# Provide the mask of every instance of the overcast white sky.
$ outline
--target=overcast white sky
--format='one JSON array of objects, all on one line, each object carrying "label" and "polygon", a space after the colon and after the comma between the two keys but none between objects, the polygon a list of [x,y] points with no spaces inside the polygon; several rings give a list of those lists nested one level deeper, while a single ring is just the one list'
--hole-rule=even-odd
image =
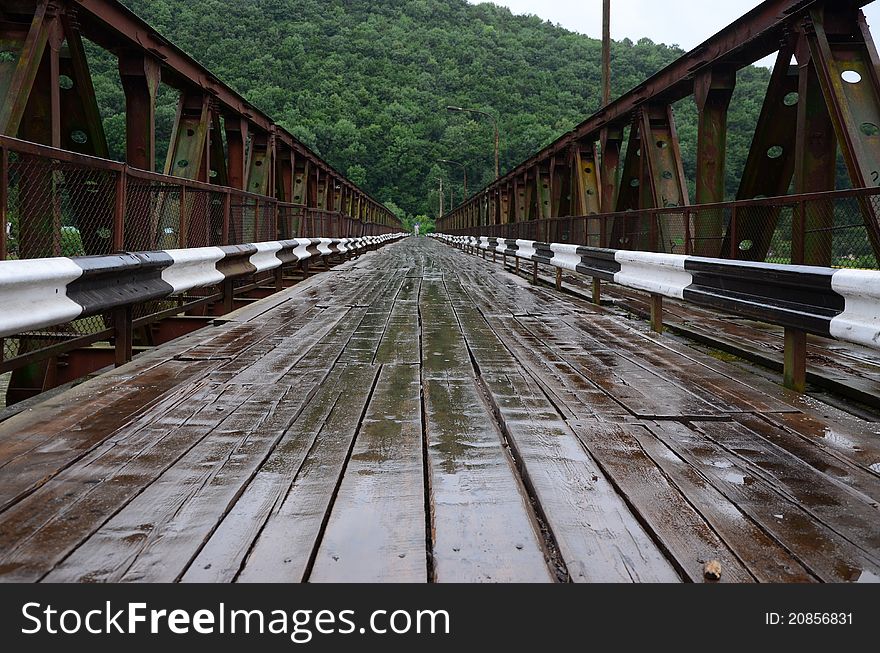
[{"label": "overcast white sky", "polygon": [[[613,39],[618,40],[627,37],[634,41],[646,37],[657,43],[676,44],[688,51],[761,2],[755,0],[612,0],[611,30]],[[596,38],[601,38],[602,0],[493,0],[494,4],[508,7],[516,14],[533,14],[569,29]],[[863,9],[877,41],[880,30],[880,2],[874,2]],[[761,62],[768,66],[772,65],[773,57]],[[467,0],[473,4],[479,4],[478,0]]]}]

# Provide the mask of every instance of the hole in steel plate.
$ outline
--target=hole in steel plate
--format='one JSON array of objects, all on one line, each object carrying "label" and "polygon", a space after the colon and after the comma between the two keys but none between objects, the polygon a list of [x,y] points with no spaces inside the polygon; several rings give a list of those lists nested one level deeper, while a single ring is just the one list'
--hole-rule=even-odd
[{"label": "hole in steel plate", "polygon": [[772,159],[776,159],[782,156],[783,152],[783,148],[778,145],[774,145],[767,150],[767,156]]},{"label": "hole in steel plate", "polygon": [[753,241],[747,239],[741,241],[738,245],[738,249],[742,251],[746,251],[750,250],[753,246]]},{"label": "hole in steel plate", "polygon": [[195,133],[193,129],[187,129],[187,136],[191,137],[194,136]]},{"label": "hole in steel plate", "polygon": [[865,122],[860,125],[860,131],[864,134],[868,136],[875,136],[880,134],[880,127],[873,123]]},{"label": "hole in steel plate", "polygon": [[79,144],[83,144],[87,142],[88,138],[85,132],[81,130],[74,130],[70,133],[70,137],[73,142]]},{"label": "hole in steel plate", "polygon": [[189,165],[189,161],[185,159],[182,159],[177,162],[178,167],[184,168],[188,166]]},{"label": "hole in steel plate", "polygon": [[72,78],[66,75],[59,75],[59,85],[61,89],[66,90],[70,90],[74,85]]},{"label": "hole in steel plate", "polygon": [[666,141],[662,140],[658,140],[656,144],[658,148],[663,149],[667,148],[668,147],[668,143]]},{"label": "hole in steel plate", "polygon": [[796,92],[790,92],[784,96],[783,100],[783,104],[787,106],[792,106],[796,105],[799,99],[799,94]]},{"label": "hole in steel plate", "polygon": [[257,160],[255,163],[256,166],[259,167],[263,165],[263,161],[261,160]]},{"label": "hole in steel plate", "polygon": [[661,176],[665,179],[671,179],[674,177],[673,176],[672,172],[668,170],[664,170]]},{"label": "hole in steel plate", "polygon": [[861,74],[856,71],[852,70],[846,70],[841,73],[841,78],[846,82],[851,84],[855,84],[861,81],[862,78]]},{"label": "hole in steel plate", "polygon": [[638,178],[632,178],[630,181],[630,186],[635,188],[635,187],[639,187],[640,183]]}]

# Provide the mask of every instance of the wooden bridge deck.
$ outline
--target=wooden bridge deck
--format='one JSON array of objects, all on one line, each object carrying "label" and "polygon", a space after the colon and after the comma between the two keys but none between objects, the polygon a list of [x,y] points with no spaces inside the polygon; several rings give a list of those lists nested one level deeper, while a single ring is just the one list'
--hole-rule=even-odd
[{"label": "wooden bridge deck", "polygon": [[880,425],[786,390],[762,377],[701,353],[675,337],[650,334],[640,322],[516,278],[493,265],[430,240],[412,238],[376,251],[234,314],[223,323],[175,341],[0,424],[0,581],[702,581],[705,562],[720,561],[723,581],[880,581]]}]

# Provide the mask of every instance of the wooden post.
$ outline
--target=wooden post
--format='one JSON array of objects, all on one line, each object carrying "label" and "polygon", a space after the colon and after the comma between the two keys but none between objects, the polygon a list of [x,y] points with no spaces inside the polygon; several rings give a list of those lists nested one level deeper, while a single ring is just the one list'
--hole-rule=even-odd
[{"label": "wooden post", "polygon": [[784,386],[798,392],[804,392],[806,383],[806,331],[786,327],[784,331]]},{"label": "wooden post", "polygon": [[225,279],[222,284],[223,302],[223,312],[224,314],[232,312],[233,308],[234,292],[233,279]]},{"label": "wooden post", "polygon": [[651,293],[651,303],[650,320],[651,330],[657,333],[663,333],[663,295]]},{"label": "wooden post", "polygon": [[113,310],[113,321],[115,333],[115,367],[119,367],[132,360],[132,344],[133,340],[132,317],[132,306],[121,306]]},{"label": "wooden post", "polygon": [[519,257],[516,257],[515,255],[515,269],[518,274],[520,270],[520,262]]},{"label": "wooden post", "polygon": [[601,305],[601,280],[597,277],[592,277],[592,302],[597,305]]},{"label": "wooden post", "polygon": [[283,265],[278,267],[274,271],[274,275],[275,287],[276,291],[280,291],[284,288],[283,281]]},{"label": "wooden post", "polygon": [[560,268],[556,268],[556,278],[555,283],[557,291],[562,289],[562,269]]},{"label": "wooden post", "polygon": [[534,263],[533,261],[532,280],[533,285],[537,285],[538,279],[538,264],[536,260]]}]

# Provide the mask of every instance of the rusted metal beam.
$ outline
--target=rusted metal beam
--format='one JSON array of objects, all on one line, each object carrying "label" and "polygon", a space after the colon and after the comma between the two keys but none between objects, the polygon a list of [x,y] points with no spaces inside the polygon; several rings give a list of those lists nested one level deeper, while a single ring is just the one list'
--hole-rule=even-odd
[{"label": "rusted metal beam", "polygon": [[[701,71],[725,65],[736,71],[776,51],[792,30],[812,9],[826,5],[831,0],[766,0],[751,11],[729,25],[712,37],[588,118],[578,126],[511,170],[487,188],[518,178],[538,163],[568,148],[573,142],[584,139],[597,139],[604,128],[623,129],[639,109],[646,103],[669,105],[693,93],[695,78]],[[861,7],[871,0],[844,0],[849,6]]]},{"label": "rusted metal beam", "polygon": [[[728,68],[708,69],[697,76],[694,96],[698,112],[696,200],[696,204],[721,203],[725,198],[725,175],[727,132],[727,115],[736,79],[735,72]],[[721,253],[724,213],[704,211],[699,213],[693,225],[694,243],[693,253],[703,256],[717,257]]]},{"label": "rusted metal beam", "polygon": [[[804,35],[809,48],[809,52],[837,139],[840,145],[854,187],[880,186],[880,72],[880,60],[863,14],[854,4],[832,3],[811,11],[804,27]],[[871,204],[863,204],[862,209],[867,231],[876,256],[880,257],[880,214]],[[824,243],[816,249],[825,252]],[[806,246],[808,253],[813,248]]]},{"label": "rusted metal beam", "polygon": [[[815,62],[809,51],[806,41],[803,37],[799,41],[797,52],[799,71],[799,99],[797,107],[797,137],[795,146],[794,189],[796,194],[834,190],[836,177],[836,138],[826,102],[819,84]],[[793,218],[791,263],[804,264],[831,266],[831,244],[834,213],[830,202],[810,202],[809,208],[801,203]]]},{"label": "rusted metal beam", "polygon": [[199,93],[183,93],[180,97],[165,164],[165,174],[206,182],[208,174],[207,157],[207,143],[210,120],[209,105],[209,97]]},{"label": "rusted metal beam", "polygon": [[21,122],[26,110],[32,90],[43,60],[45,51],[51,35],[59,27],[58,6],[48,0],[43,0],[37,4],[30,25],[4,24],[1,38],[6,51],[18,55],[15,61],[0,61],[0,133],[11,136],[18,136]]},{"label": "rusted metal beam", "polygon": [[155,113],[156,99],[161,76],[161,68],[156,60],[139,52],[121,52],[118,59],[118,66],[126,102],[126,160],[128,164],[141,169],[151,171],[155,171]]}]

